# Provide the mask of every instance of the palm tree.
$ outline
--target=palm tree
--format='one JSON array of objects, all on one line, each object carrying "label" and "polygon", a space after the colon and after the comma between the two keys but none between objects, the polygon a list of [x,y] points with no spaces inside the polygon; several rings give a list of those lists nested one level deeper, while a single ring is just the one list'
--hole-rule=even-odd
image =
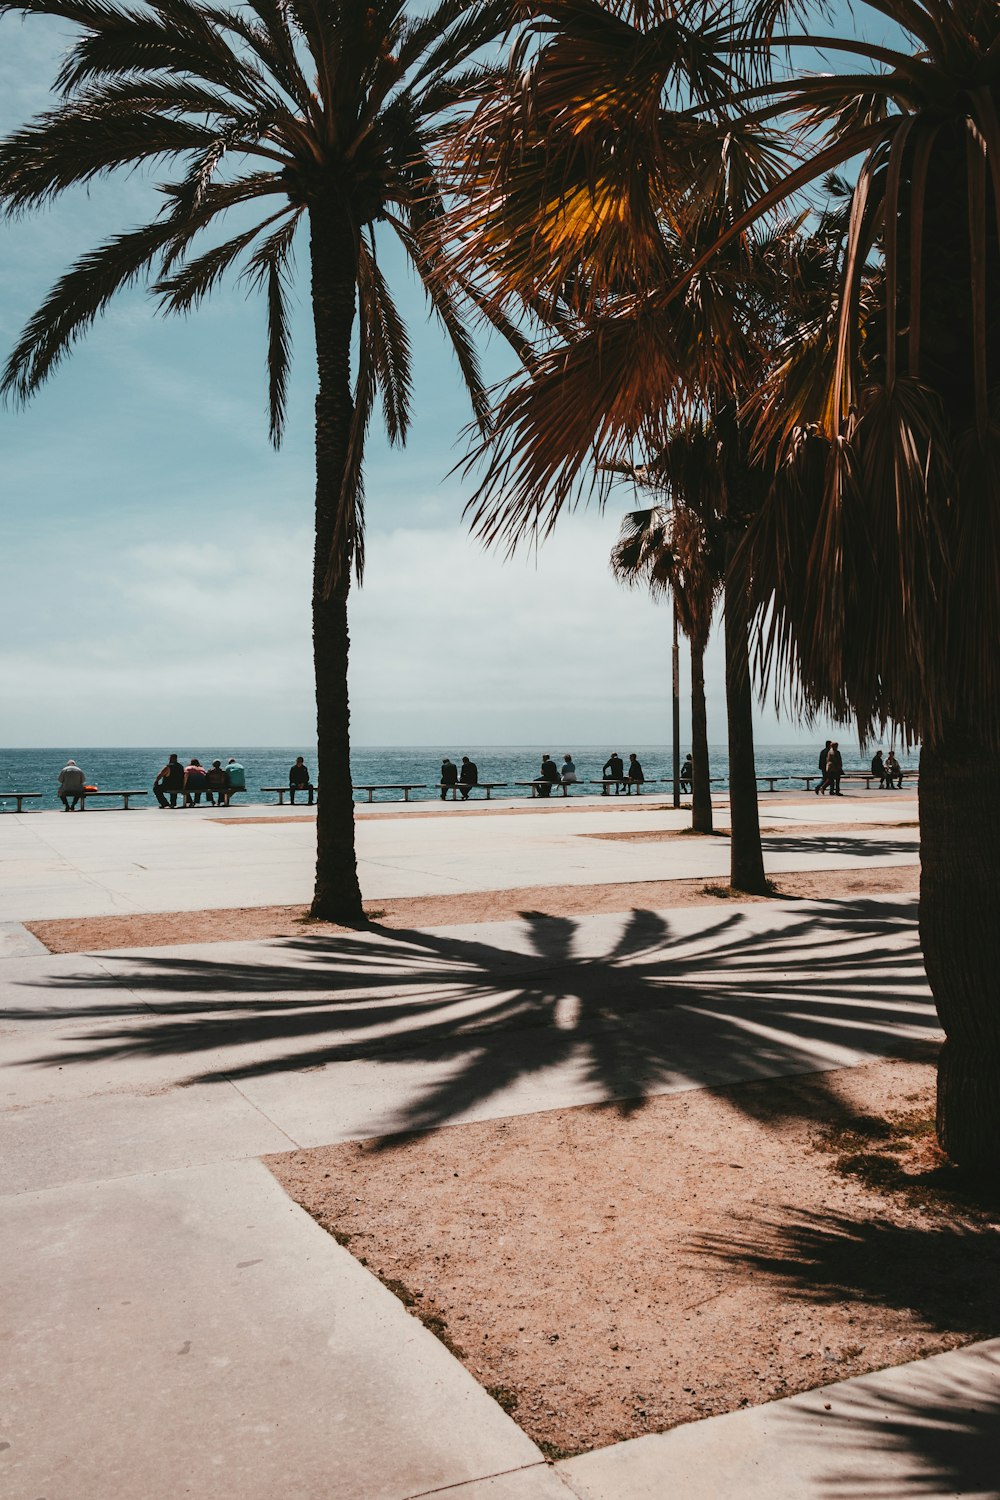
[{"label": "palm tree", "polygon": [[717,548],[712,547],[700,514],[680,502],[628,514],[623,520],[620,537],[611,555],[612,572],[619,581],[632,585],[643,582],[655,596],[669,591],[674,601],[676,617],[689,642],[691,663],[692,827],[696,833],[713,833],[704,667],[704,658],[722,580]]},{"label": "palm tree", "polygon": [[[863,735],[892,722],[921,743],[921,935],[927,972],[947,1038],[939,1067],[938,1136],[953,1159],[979,1170],[1000,1171],[1000,1011],[994,991],[1000,955],[1000,823],[985,790],[1000,772],[1000,9],[993,0],[860,0],[860,19],[897,28],[898,46],[871,43],[854,19],[843,35],[826,35],[822,0],[797,0],[802,33],[783,27],[781,4],[735,2],[712,33],[684,24],[685,9],[651,0],[596,3],[547,3],[522,93],[491,122],[511,160],[516,130],[534,117],[549,129],[530,138],[525,160],[540,193],[535,243],[524,232],[526,187],[478,210],[493,239],[514,246],[508,276],[525,278],[524,257],[534,250],[535,301],[564,278],[570,253],[625,235],[635,247],[634,291],[587,333],[538,363],[539,390],[513,398],[503,416],[507,475],[519,489],[509,513],[546,477],[546,460],[523,439],[539,432],[563,374],[562,403],[579,402],[572,455],[548,466],[557,491],[535,515],[566,499],[590,441],[621,433],[630,441],[668,412],[680,357],[667,331],[754,222],[823,177],[858,160],[829,316],[787,350],[757,405],[756,450],[767,455],[775,478],[748,545],[759,609],[769,624],[763,666],[794,675],[805,705],[856,717]],[[791,120],[796,123],[774,172],[744,193],[744,207],[726,213],[706,244],[703,217],[681,227],[694,252],[673,276],[648,273],[657,254],[649,185],[677,186],[717,216],[720,192],[718,144]],[[851,60],[843,75],[802,69],[803,49],[818,47]],[[584,277],[588,310],[609,311],[608,283]],[[615,272],[620,284],[631,264],[619,247]]]},{"label": "palm tree", "polygon": [[[504,26],[506,5],[478,0],[441,0],[426,14],[407,15],[405,0],[253,0],[234,8],[195,0],[158,0],[127,7],[112,0],[0,0],[0,11],[49,16],[72,22],[79,33],[58,75],[59,103],[0,142],[0,202],[10,216],[36,209],[75,185],[156,162],[174,163],[177,175],[159,185],[163,208],[148,223],[110,237],[68,269],[30,320],[6,365],[1,389],[21,402],[33,395],[118,291],[145,280],[166,311],[183,313],[197,306],[232,267],[265,295],[268,316],[267,359],[271,438],[279,444],[284,424],[290,351],[287,293],[297,235],[308,249],[318,384],[316,403],[316,523],[312,599],[321,800],[313,916],[350,923],[363,918],[355,855],[349,736],[347,606],[352,573],[361,580],[364,558],[363,458],[366,433],[377,396],[391,441],[404,441],[410,417],[411,371],[408,335],[376,256],[379,227],[398,238],[452,344],[479,422],[488,411],[474,350],[457,300],[462,288],[444,273],[441,249],[442,195],[432,156],[436,133],[485,76],[474,55]],[[221,223],[231,208],[249,225],[227,235]]]}]

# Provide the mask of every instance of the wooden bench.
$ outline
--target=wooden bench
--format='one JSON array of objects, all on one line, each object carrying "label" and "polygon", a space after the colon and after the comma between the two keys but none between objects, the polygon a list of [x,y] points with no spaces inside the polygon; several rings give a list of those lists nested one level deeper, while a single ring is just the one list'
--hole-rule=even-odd
[{"label": "wooden bench", "polygon": [[[310,788],[306,786],[292,788],[287,785],[281,786],[261,787],[261,792],[272,792],[277,794],[279,805],[284,805],[284,796],[294,791],[297,796],[300,792],[308,797],[310,793]],[[314,785],[311,790],[311,794],[315,800],[318,796],[318,785]]]},{"label": "wooden bench", "polygon": [[445,783],[441,782],[434,784],[447,793],[450,789],[452,796],[452,800],[456,800],[456,793],[463,790],[470,792],[481,788],[486,794],[486,800],[490,800],[492,790],[501,787],[506,787],[508,783],[489,783],[479,781],[472,783]]},{"label": "wooden bench", "polygon": [[16,804],[16,812],[21,813],[23,809],[23,801],[30,799],[36,799],[41,797],[43,793],[37,792],[26,792],[4,791],[0,793],[0,803],[9,800],[15,800]]},{"label": "wooden bench", "polygon": [[145,797],[149,793],[144,789],[134,789],[130,790],[110,790],[84,791],[80,793],[80,811],[86,810],[86,804],[90,799],[121,797],[124,810],[129,810],[130,799],[134,797]]},{"label": "wooden bench", "polygon": [[516,781],[513,785],[531,787],[533,797],[549,795],[549,793],[543,793],[539,791],[539,786],[547,786],[552,790],[561,789],[564,797],[568,795],[570,787],[579,783],[564,782],[560,781],[549,782],[538,778],[528,781]]},{"label": "wooden bench", "polygon": [[367,800],[369,804],[373,802],[373,795],[376,790],[403,790],[403,801],[408,802],[410,791],[416,789],[426,789],[427,784],[407,783],[409,784],[357,784],[353,786],[353,791],[367,791]]}]

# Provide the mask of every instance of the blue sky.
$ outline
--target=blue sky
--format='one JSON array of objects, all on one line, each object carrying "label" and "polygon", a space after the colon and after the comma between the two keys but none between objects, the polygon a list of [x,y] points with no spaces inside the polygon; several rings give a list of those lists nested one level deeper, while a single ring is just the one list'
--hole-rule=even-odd
[{"label": "blue sky", "polygon": [[[0,558],[0,744],[152,744],[182,738],[268,744],[312,743],[313,725],[308,598],[312,520],[312,359],[304,277],[295,308],[295,361],[286,441],[276,455],[266,437],[263,305],[231,281],[190,319],[163,319],[141,290],[120,299],[26,409],[0,409],[3,540]],[[450,355],[406,273],[395,281],[414,336],[417,401],[408,448],[392,451],[373,423],[367,461],[368,574],[352,605],[352,734],[357,744],[663,741],[669,732],[668,610],[611,582],[606,559],[631,496],[624,490],[603,517],[593,510],[566,517],[540,554],[505,561],[469,539],[460,516],[471,482],[450,475],[469,413]],[[0,225],[0,347],[4,355],[54,279],[78,252],[150,216],[150,183],[133,176],[72,193],[40,215]],[[72,31],[61,22],[0,18],[0,128],[4,133],[47,105],[51,78]],[[708,661],[710,738],[726,738],[719,642]],[[762,707],[758,735],[772,744],[816,737]]]}]

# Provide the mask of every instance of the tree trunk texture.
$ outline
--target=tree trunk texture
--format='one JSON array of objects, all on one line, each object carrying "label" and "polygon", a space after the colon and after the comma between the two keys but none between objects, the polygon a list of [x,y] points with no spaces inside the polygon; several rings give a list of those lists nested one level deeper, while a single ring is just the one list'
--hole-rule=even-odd
[{"label": "tree trunk texture", "polygon": [[752,691],[749,662],[747,602],[743,591],[726,578],[724,602],[725,663],[728,730],[731,841],[731,887],[752,894],[767,894],[760,835],[752,721]]},{"label": "tree trunk texture", "polygon": [[349,633],[347,608],[354,551],[353,530],[346,531],[338,545],[340,568],[336,585],[325,598],[327,573],[336,534],[345,471],[348,461],[353,408],[350,371],[352,329],[355,317],[356,247],[352,227],[332,203],[310,207],[312,294],[319,385],[315,405],[316,476],[315,539],[312,606],[317,715],[318,770],[321,793],[317,807],[317,858],[312,917],[353,925],[364,919],[356,862],[353,791],[351,783],[348,684]]},{"label": "tree trunk texture", "polygon": [[1000,1179],[1000,808],[992,791],[1000,771],[1000,755],[961,731],[948,729],[934,748],[925,745],[921,753],[919,790],[921,857],[919,928],[927,976],[947,1039],[938,1060],[937,1127],[941,1146],[954,1161],[977,1174]]},{"label": "tree trunk texture", "polygon": [[695,832],[709,834],[713,832],[713,814],[710,785],[710,775],[704,671],[704,643],[692,638],[690,644],[691,666],[692,798],[692,828]]}]

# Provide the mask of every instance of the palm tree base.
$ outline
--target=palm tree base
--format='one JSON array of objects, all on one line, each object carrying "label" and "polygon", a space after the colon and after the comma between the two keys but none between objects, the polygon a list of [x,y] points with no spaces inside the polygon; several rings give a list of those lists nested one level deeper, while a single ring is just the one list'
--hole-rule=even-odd
[{"label": "palm tree base", "polygon": [[974,1176],[1000,1182],[1000,1057],[984,1058],[981,1048],[963,1047],[947,1040],[939,1057],[937,1088],[937,1132],[940,1145],[952,1161]]}]

